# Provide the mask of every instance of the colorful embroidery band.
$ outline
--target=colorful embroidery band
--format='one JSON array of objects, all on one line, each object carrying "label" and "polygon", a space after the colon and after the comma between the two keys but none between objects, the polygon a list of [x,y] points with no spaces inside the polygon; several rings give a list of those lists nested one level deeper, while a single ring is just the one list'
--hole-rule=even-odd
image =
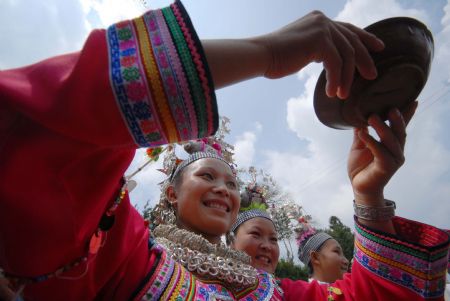
[{"label": "colorful embroidery band", "polygon": [[163,87],[167,98],[168,110],[170,109],[171,116],[174,116],[176,123],[172,127],[177,130],[177,134],[181,139],[183,141],[190,138],[190,122],[186,107],[183,102],[182,93],[178,86],[177,79],[177,73],[173,67],[170,58],[168,47],[163,41],[161,31],[158,25],[157,16],[153,11],[151,11],[144,15],[145,22],[153,47],[153,54],[160,72]]},{"label": "colorful embroidery band", "polygon": [[178,23],[170,8],[164,8],[162,11],[166,20],[183,66],[184,71],[188,80],[193,100],[197,118],[199,137],[209,136],[207,122],[207,116],[205,103],[205,99],[199,78],[188,47]]},{"label": "colorful embroidery band", "polygon": [[[445,280],[447,256],[443,250],[430,247],[430,252],[424,247],[418,247],[396,239],[395,243],[389,240],[395,240],[390,237],[385,237],[367,229],[356,223],[355,242],[355,249],[354,258],[365,268],[381,277],[410,289],[425,298],[432,298],[442,296],[445,288]],[[441,248],[446,250],[448,246],[441,246]],[[437,257],[436,254],[442,254]]]},{"label": "colorful embroidery band", "polygon": [[[182,104],[185,106],[187,122],[187,126],[189,126],[187,135],[191,137],[198,137],[197,119],[192,98],[190,93],[189,87],[180,59],[178,55],[169,30],[161,10],[158,10],[154,12],[157,17],[156,20],[160,31],[163,44],[166,46],[168,53],[170,63],[175,73],[175,82],[177,86],[176,88],[181,92]],[[184,137],[184,129],[181,129],[180,136]],[[179,119],[177,111],[175,114],[177,122]],[[179,108],[174,108],[176,112]]]},{"label": "colorful embroidery band", "polygon": [[151,270],[145,282],[135,295],[132,300],[146,301],[153,300],[236,300],[258,301],[282,300],[282,292],[273,276],[267,273],[260,273],[258,284],[254,287],[234,290],[224,287],[218,280],[201,280],[186,269],[180,264],[174,261],[168,253],[160,246],[156,244],[151,247],[150,251],[160,254],[160,260],[155,262],[155,266]]},{"label": "colorful embroidery band", "polygon": [[153,53],[153,45],[150,40],[143,18],[141,17],[133,20],[138,36],[140,50],[140,54],[148,80],[150,84],[151,91],[158,110],[159,115],[162,121],[164,130],[167,135],[167,140],[170,142],[178,141],[176,133],[175,125],[170,112],[162,84],[161,71],[157,65]]},{"label": "colorful embroidery band", "polygon": [[109,27],[107,33],[110,64],[110,78],[116,100],[128,127],[137,145],[144,146],[158,145],[167,143],[159,118],[153,105],[153,100],[148,85],[147,79],[143,65],[140,59],[138,43],[133,25],[130,21],[125,21]]},{"label": "colorful embroidery band", "polygon": [[[151,146],[205,137],[214,134],[218,126],[218,115],[215,95],[210,73],[199,40],[181,3],[177,1],[169,8],[147,12],[144,16],[130,21],[125,21],[111,26],[107,31],[107,37],[110,71],[110,80],[114,96],[127,126],[136,144],[140,146]],[[171,9],[177,11],[179,22]]]},{"label": "colorful embroidery band", "polygon": [[208,118],[208,133],[214,133],[218,127],[217,103],[216,101],[214,85],[212,78],[200,40],[193,28],[194,28],[189,16],[183,5],[176,5],[181,1],[177,0],[176,3],[171,5],[171,7],[179,23],[193,58],[203,89],[206,102]]}]

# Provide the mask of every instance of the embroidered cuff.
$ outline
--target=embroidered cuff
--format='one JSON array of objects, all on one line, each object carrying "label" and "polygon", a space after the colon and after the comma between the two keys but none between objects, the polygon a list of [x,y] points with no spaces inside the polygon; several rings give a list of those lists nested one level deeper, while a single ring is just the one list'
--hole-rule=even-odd
[{"label": "embroidered cuff", "polygon": [[401,218],[396,216],[393,220],[397,235],[391,235],[369,229],[356,222],[355,230],[355,251],[354,258],[365,268],[383,278],[412,290],[422,297],[427,298],[435,298],[443,295],[445,287],[445,281],[448,257],[449,237],[445,232],[434,227]]},{"label": "embroidered cuff", "polygon": [[212,79],[201,44],[187,13],[180,1],[177,1],[169,7],[158,10],[152,10],[135,19],[121,22],[110,26],[107,31],[107,37],[110,67],[110,80],[116,100],[131,134],[138,146],[152,146],[205,137],[214,134],[218,127],[218,116],[216,99]]}]

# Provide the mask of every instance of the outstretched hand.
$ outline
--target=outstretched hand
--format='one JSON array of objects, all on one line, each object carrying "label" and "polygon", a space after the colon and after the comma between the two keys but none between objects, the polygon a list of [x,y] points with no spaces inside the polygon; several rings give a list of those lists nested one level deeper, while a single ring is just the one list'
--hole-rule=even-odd
[{"label": "outstretched hand", "polygon": [[296,72],[311,62],[323,62],[326,73],[327,81],[326,92],[329,97],[337,96],[341,98],[348,97],[352,82],[355,68],[356,67],[363,78],[370,79],[376,78],[377,72],[369,51],[381,51],[384,47],[384,43],[372,34],[348,23],[336,22],[330,19],[320,12],[315,11],[277,31],[259,38],[262,43],[268,48],[271,54],[272,61],[264,76],[271,78],[278,78]]},{"label": "outstretched hand", "polygon": [[379,116],[375,115],[370,116],[368,123],[375,131],[379,137],[379,141],[375,140],[369,133],[367,128],[354,129],[354,140],[349,154],[348,163],[348,172],[355,196],[356,201],[370,205],[380,205],[376,203],[384,200],[383,191],[385,186],[391,178],[404,162],[404,149],[406,137],[406,126],[412,118],[417,107],[417,100],[408,106],[402,113],[397,109],[391,109],[388,115],[389,125],[383,122]]},{"label": "outstretched hand", "polygon": [[374,51],[380,51],[385,48],[383,42],[372,34],[348,23],[336,22],[328,18],[321,12],[315,11],[274,32],[256,37],[244,39],[225,39],[201,40],[205,52],[214,83],[216,89],[245,80],[263,75],[268,78],[280,78],[296,72],[312,62],[323,62],[327,77],[326,93],[330,97],[348,98],[356,67],[362,77],[370,80],[376,78],[377,74],[376,68],[369,52]]}]

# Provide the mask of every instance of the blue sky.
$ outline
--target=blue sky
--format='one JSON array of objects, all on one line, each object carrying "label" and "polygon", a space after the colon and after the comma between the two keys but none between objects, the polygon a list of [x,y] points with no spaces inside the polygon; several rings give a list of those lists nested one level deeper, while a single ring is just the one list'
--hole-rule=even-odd
[{"label": "blue sky", "polygon": [[[386,188],[385,196],[397,202],[398,215],[450,229],[450,121],[450,67],[450,4],[443,0],[377,0],[317,0],[313,1],[287,0],[274,1],[260,0],[236,1],[184,0],[185,5],[201,38],[234,38],[251,36],[271,31],[315,9],[321,10],[331,18],[353,23],[362,27],[387,17],[398,16],[411,16],[420,19],[430,27],[435,39],[435,56],[429,80],[419,99],[419,109],[409,127],[405,164]],[[321,224],[325,225],[330,215],[337,215],[348,225],[352,225],[352,193],[346,172],[346,155],[351,143],[352,132],[335,130],[324,126],[316,119],[312,106],[312,97],[317,77],[323,67],[313,63],[299,73],[280,80],[254,79],[239,85],[222,89],[217,92],[220,114],[230,117],[232,131],[228,141],[236,145],[236,161],[243,167],[253,165],[271,174],[279,184]],[[114,22],[141,14],[145,9],[139,0],[44,0],[40,1],[2,0],[0,4],[0,34],[2,41],[0,52],[0,70],[32,63],[50,56],[79,50],[92,28],[105,27]],[[134,202],[141,206],[147,201],[156,202],[159,195],[158,183],[163,178],[154,165],[137,175],[138,186],[131,195]],[[145,160],[141,150],[130,168],[130,173]],[[147,0],[147,7],[160,7],[171,2]]]}]

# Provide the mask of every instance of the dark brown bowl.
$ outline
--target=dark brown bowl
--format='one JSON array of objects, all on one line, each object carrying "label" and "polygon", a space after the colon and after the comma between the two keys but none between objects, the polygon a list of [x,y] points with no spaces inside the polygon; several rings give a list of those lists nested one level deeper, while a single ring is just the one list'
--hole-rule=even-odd
[{"label": "dark brown bowl", "polygon": [[348,129],[354,127],[362,127],[367,126],[367,118],[373,113],[379,114],[386,121],[386,115],[390,108],[396,107],[402,110],[409,103],[415,100],[423,88],[427,80],[434,51],[434,46],[432,34],[425,25],[416,19],[405,17],[398,17],[381,20],[364,29],[374,34],[385,42],[385,50],[371,53],[378,72],[378,77],[374,80],[366,80],[356,71],[349,97],[345,100],[341,100],[336,97],[330,98],[326,95],[325,90],[326,79],[324,70],[320,75],[314,92],[314,107],[317,116],[322,123],[330,127],[338,129]]}]

